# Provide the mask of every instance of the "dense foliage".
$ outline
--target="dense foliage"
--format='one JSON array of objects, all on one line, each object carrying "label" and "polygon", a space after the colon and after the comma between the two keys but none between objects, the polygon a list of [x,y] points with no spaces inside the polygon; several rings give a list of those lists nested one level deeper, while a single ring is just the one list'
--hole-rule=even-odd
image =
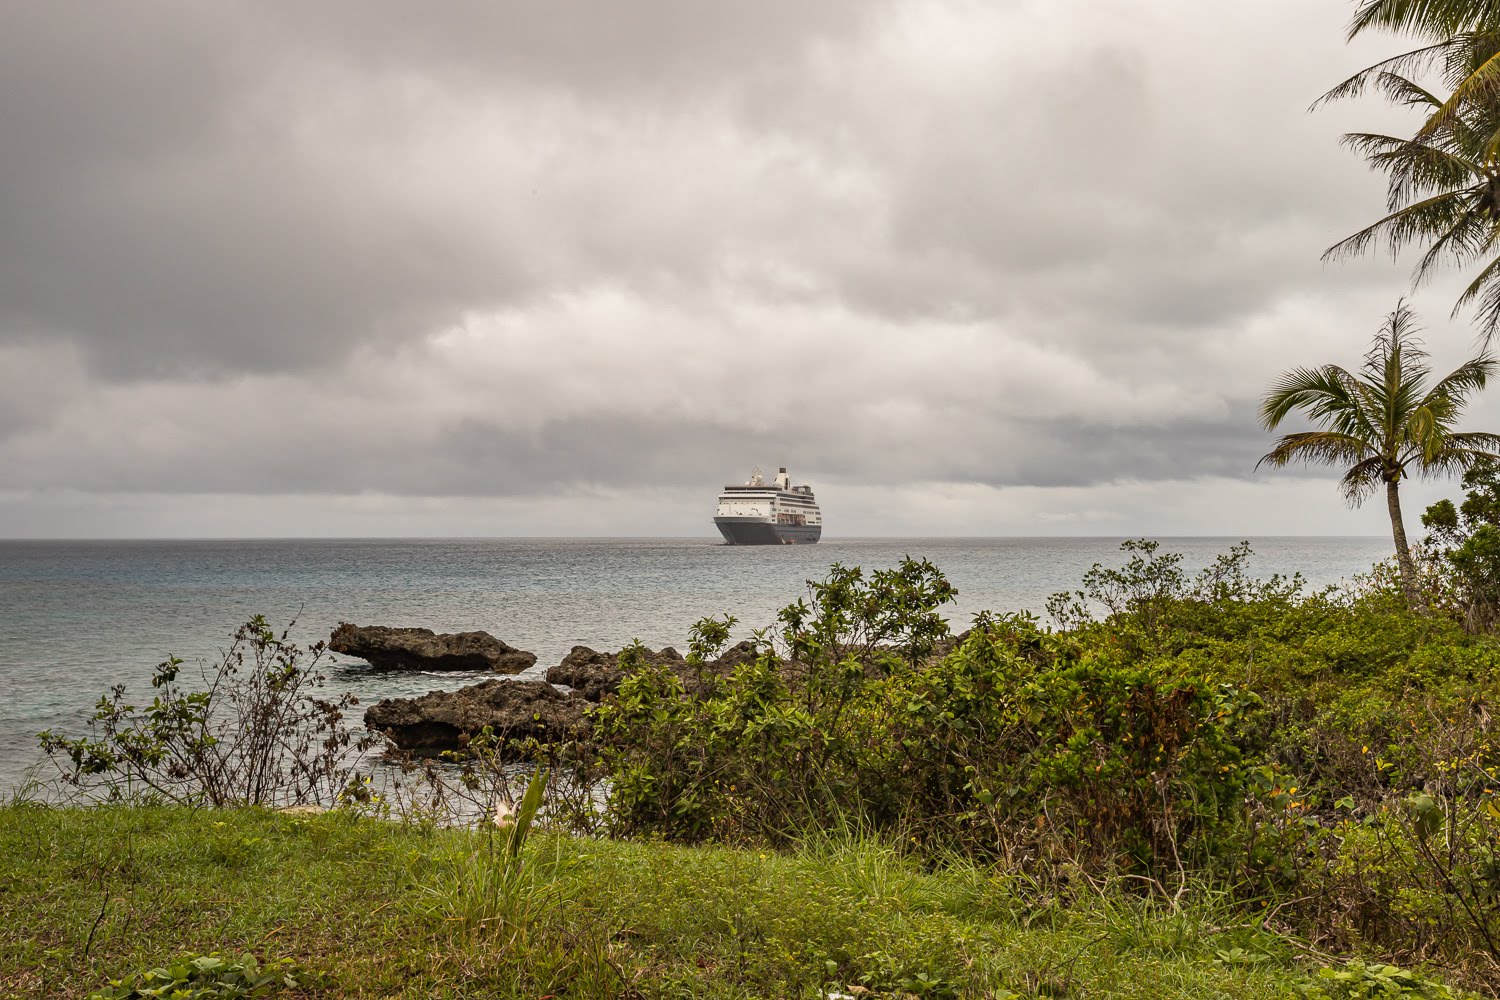
[{"label": "dense foliage", "polygon": [[227,959],[218,955],[184,957],[172,962],[143,971],[135,976],[111,981],[109,986],[90,995],[89,1000],[228,1000],[232,998],[265,997],[300,985],[288,960],[281,960],[263,968],[251,954]]},{"label": "dense foliage", "polygon": [[1246,571],[1249,547],[1239,545],[1194,579],[1152,541],[1126,542],[1123,567],[1094,567],[1078,591],[1053,597],[1054,630],[1026,614],[982,615],[960,636],[948,636],[938,612],[954,593],[936,566],[914,561],[871,575],[837,566],[760,637],[760,655],[688,691],[677,675],[640,657],[616,696],[595,714],[597,749],[609,777],[608,821],[617,835],[780,844],[796,841],[810,830],[852,826],[897,839],[919,852],[996,861],[1049,883],[1074,877],[1124,876],[1169,896],[1204,878],[1329,947],[1376,946],[1406,958],[1446,958],[1500,971],[1500,758],[1490,709],[1500,692],[1500,645],[1456,608],[1413,613],[1389,571],[1345,589],[1308,593],[1299,578],[1256,581]]}]

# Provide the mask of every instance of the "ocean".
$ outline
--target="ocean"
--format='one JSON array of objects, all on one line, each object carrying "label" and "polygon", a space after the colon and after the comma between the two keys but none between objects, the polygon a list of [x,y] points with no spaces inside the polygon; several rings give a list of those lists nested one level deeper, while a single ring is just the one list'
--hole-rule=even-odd
[{"label": "ocean", "polygon": [[[192,662],[216,660],[239,624],[260,613],[304,644],[326,638],[339,622],[426,627],[441,632],[481,629],[537,656],[536,674],[557,663],[575,644],[611,651],[632,640],[684,650],[689,626],[701,617],[729,612],[739,618],[735,639],[772,622],[776,609],[806,594],[805,581],[822,577],[834,562],[871,569],[894,566],[905,556],[931,559],[959,590],[948,617],[960,628],[979,610],[1043,612],[1049,594],[1075,588],[1093,563],[1120,564],[1119,539],[1091,538],[999,538],[829,539],[810,547],[730,547],[710,538],[139,541],[0,541],[0,796],[10,791],[38,758],[35,734],[44,728],[77,733],[98,699],[117,683],[147,702],[152,668],[171,654]],[[1288,537],[1251,539],[1253,575],[1302,573],[1312,588],[1337,582],[1367,570],[1392,550],[1389,537]],[[352,691],[363,702],[471,684],[483,674],[372,674],[358,661],[336,656],[327,670],[331,691]],[[1233,538],[1168,538],[1162,550],[1182,553],[1186,569],[1196,571],[1239,540]]]}]

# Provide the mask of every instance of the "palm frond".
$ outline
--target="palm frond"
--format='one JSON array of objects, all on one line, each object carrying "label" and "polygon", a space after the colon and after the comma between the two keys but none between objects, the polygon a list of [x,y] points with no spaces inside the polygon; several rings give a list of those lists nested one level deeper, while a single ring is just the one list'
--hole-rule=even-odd
[{"label": "palm frond", "polygon": [[[1424,250],[1413,271],[1413,288],[1422,285],[1446,262],[1464,268],[1483,262],[1485,270],[1464,292],[1454,312],[1478,298],[1477,318],[1487,344],[1500,328],[1500,277],[1489,258],[1500,243],[1500,44],[1500,0],[1360,0],[1349,29],[1351,37],[1376,28],[1405,33],[1423,40],[1416,48],[1374,63],[1341,83],[1317,102],[1378,90],[1393,106],[1418,107],[1426,112],[1416,132],[1407,139],[1363,133],[1347,135],[1342,141],[1387,177],[1386,216],[1326,249],[1323,260],[1359,256],[1371,250],[1386,250],[1394,257],[1414,244]],[[1445,97],[1425,82],[1432,73],[1444,83]]]},{"label": "palm frond", "polygon": [[1328,431],[1309,431],[1285,435],[1277,441],[1272,450],[1258,460],[1256,468],[1263,464],[1275,467],[1283,467],[1294,462],[1302,462],[1306,464],[1341,464],[1347,462],[1360,462],[1369,457],[1367,443],[1352,435]]},{"label": "palm frond", "polygon": [[1383,240],[1388,246],[1393,257],[1397,256],[1402,248],[1420,237],[1441,235],[1445,228],[1445,223],[1456,216],[1454,203],[1458,202],[1457,211],[1462,212],[1464,193],[1449,192],[1433,196],[1393,212],[1325,250],[1322,256],[1324,261],[1358,256]]},{"label": "palm frond", "polygon": [[1449,440],[1453,447],[1460,449],[1479,452],[1492,452],[1500,453],[1500,434],[1485,432],[1455,432],[1449,435]]},{"label": "palm frond", "polygon": [[1460,475],[1476,465],[1487,461],[1500,461],[1500,438],[1485,447],[1448,447],[1438,452],[1429,459],[1418,465],[1419,474],[1425,479],[1429,479]]},{"label": "palm frond", "polygon": [[1500,255],[1487,264],[1473,280],[1466,287],[1453,307],[1453,317],[1486,288],[1492,282],[1500,278]]},{"label": "palm frond", "polygon": [[1494,224],[1472,206],[1441,233],[1424,252],[1413,269],[1412,281],[1414,287],[1424,284],[1431,276],[1445,257],[1451,257],[1454,263],[1461,265],[1481,255],[1489,244],[1494,231]]},{"label": "palm frond", "polygon": [[1373,81],[1376,87],[1390,103],[1397,105],[1426,105],[1433,108],[1441,108],[1445,101],[1407,77],[1395,72],[1384,70]]},{"label": "palm frond", "polygon": [[1350,24],[1347,35],[1351,39],[1368,30],[1379,29],[1430,37],[1444,37],[1457,34],[1476,25],[1494,24],[1500,16],[1500,3],[1495,0],[1362,0]]},{"label": "palm frond", "polygon": [[1447,125],[1469,107],[1492,107],[1500,92],[1500,52],[1490,55],[1464,78],[1455,82],[1453,92],[1427,119],[1416,134],[1417,139],[1429,137]]},{"label": "palm frond", "polygon": [[1449,401],[1454,406],[1454,417],[1461,408],[1469,395],[1484,388],[1488,380],[1500,370],[1500,359],[1486,350],[1477,356],[1470,359],[1437,382],[1422,400],[1422,405],[1432,405],[1433,401],[1440,399]]},{"label": "palm frond", "polygon": [[1383,480],[1385,464],[1380,456],[1372,456],[1357,463],[1348,469],[1340,480],[1340,492],[1346,502],[1352,507],[1358,507],[1375,491]]},{"label": "palm frond", "polygon": [[1262,424],[1268,430],[1274,430],[1293,409],[1302,409],[1318,420],[1335,420],[1358,408],[1358,380],[1346,370],[1336,365],[1327,365],[1317,368],[1296,368],[1282,374],[1264,396],[1260,410]]},{"label": "palm frond", "polygon": [[1460,148],[1451,149],[1437,144],[1416,142],[1411,139],[1375,133],[1349,133],[1341,137],[1340,144],[1361,156],[1373,168],[1388,175],[1387,202],[1388,211],[1397,211],[1412,202],[1434,194],[1451,193],[1458,189],[1477,187],[1487,180],[1483,167]]},{"label": "palm frond", "polygon": [[1320,105],[1333,101],[1362,96],[1369,88],[1378,84],[1382,74],[1393,74],[1407,76],[1421,73],[1445,62],[1450,50],[1455,44],[1452,39],[1445,37],[1439,41],[1380,61],[1357,72],[1315,100],[1308,110],[1316,110]]},{"label": "palm frond", "polygon": [[1479,302],[1475,317],[1479,332],[1481,345],[1487,348],[1500,330],[1500,255],[1488,263],[1463,291],[1454,306],[1451,315],[1455,317],[1464,307],[1477,298]]}]

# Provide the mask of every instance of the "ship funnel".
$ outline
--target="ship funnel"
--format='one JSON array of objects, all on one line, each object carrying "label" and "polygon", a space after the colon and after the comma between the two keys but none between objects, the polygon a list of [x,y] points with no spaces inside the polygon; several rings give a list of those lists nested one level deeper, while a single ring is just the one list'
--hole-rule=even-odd
[{"label": "ship funnel", "polygon": [[777,489],[785,490],[789,488],[789,478],[786,467],[780,467],[776,480]]}]

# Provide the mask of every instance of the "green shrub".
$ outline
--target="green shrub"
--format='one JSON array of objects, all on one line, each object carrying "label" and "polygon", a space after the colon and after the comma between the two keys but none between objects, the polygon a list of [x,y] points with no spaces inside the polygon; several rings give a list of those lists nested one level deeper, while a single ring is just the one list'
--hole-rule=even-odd
[{"label": "green shrub", "polygon": [[1306,996],[1318,1000],[1374,1000],[1378,998],[1429,998],[1433,1000],[1458,1000],[1462,995],[1446,985],[1415,972],[1390,965],[1353,960],[1341,968],[1326,967],[1319,970],[1317,980],[1304,991]]},{"label": "green shrub", "polygon": [[782,611],[780,632],[766,637],[761,654],[708,692],[690,696],[672,671],[643,663],[638,650],[625,652],[630,670],[615,699],[594,715],[609,763],[611,824],[618,834],[649,833],[687,841],[708,839],[785,841],[803,830],[856,821],[928,845],[1010,857],[1085,853],[1095,861],[1150,870],[1184,864],[1185,853],[1213,842],[1213,828],[1238,813],[1242,755],[1229,734],[1257,701],[1228,682],[1208,683],[1119,647],[1089,646],[1043,631],[1030,615],[979,616],[962,642],[947,644],[934,610],[953,590],[931,565],[907,560],[898,569],[870,577],[837,567],[802,600]]},{"label": "green shrub", "polygon": [[148,797],[182,804],[251,805],[333,804],[348,790],[360,791],[357,766],[362,756],[382,742],[377,735],[350,727],[343,714],[355,701],[350,695],[332,699],[321,697],[323,642],[305,650],[272,630],[261,615],[240,626],[218,665],[201,668],[198,687],[183,682],[181,660],[172,656],[158,666],[150,682],[157,693],[148,706],[129,703],[123,683],[100,699],[88,723],[89,735],[75,738],[47,731],[39,734],[41,749],[58,765],[61,781],[87,792],[112,798]]},{"label": "green shrub", "polygon": [[89,1000],[144,1000],[148,998],[167,998],[171,1000],[209,1000],[213,998],[242,998],[271,996],[285,988],[297,989],[300,985],[297,972],[290,960],[284,959],[263,966],[251,955],[227,958],[216,954],[183,958],[120,980],[111,980],[108,987],[90,994]]}]

